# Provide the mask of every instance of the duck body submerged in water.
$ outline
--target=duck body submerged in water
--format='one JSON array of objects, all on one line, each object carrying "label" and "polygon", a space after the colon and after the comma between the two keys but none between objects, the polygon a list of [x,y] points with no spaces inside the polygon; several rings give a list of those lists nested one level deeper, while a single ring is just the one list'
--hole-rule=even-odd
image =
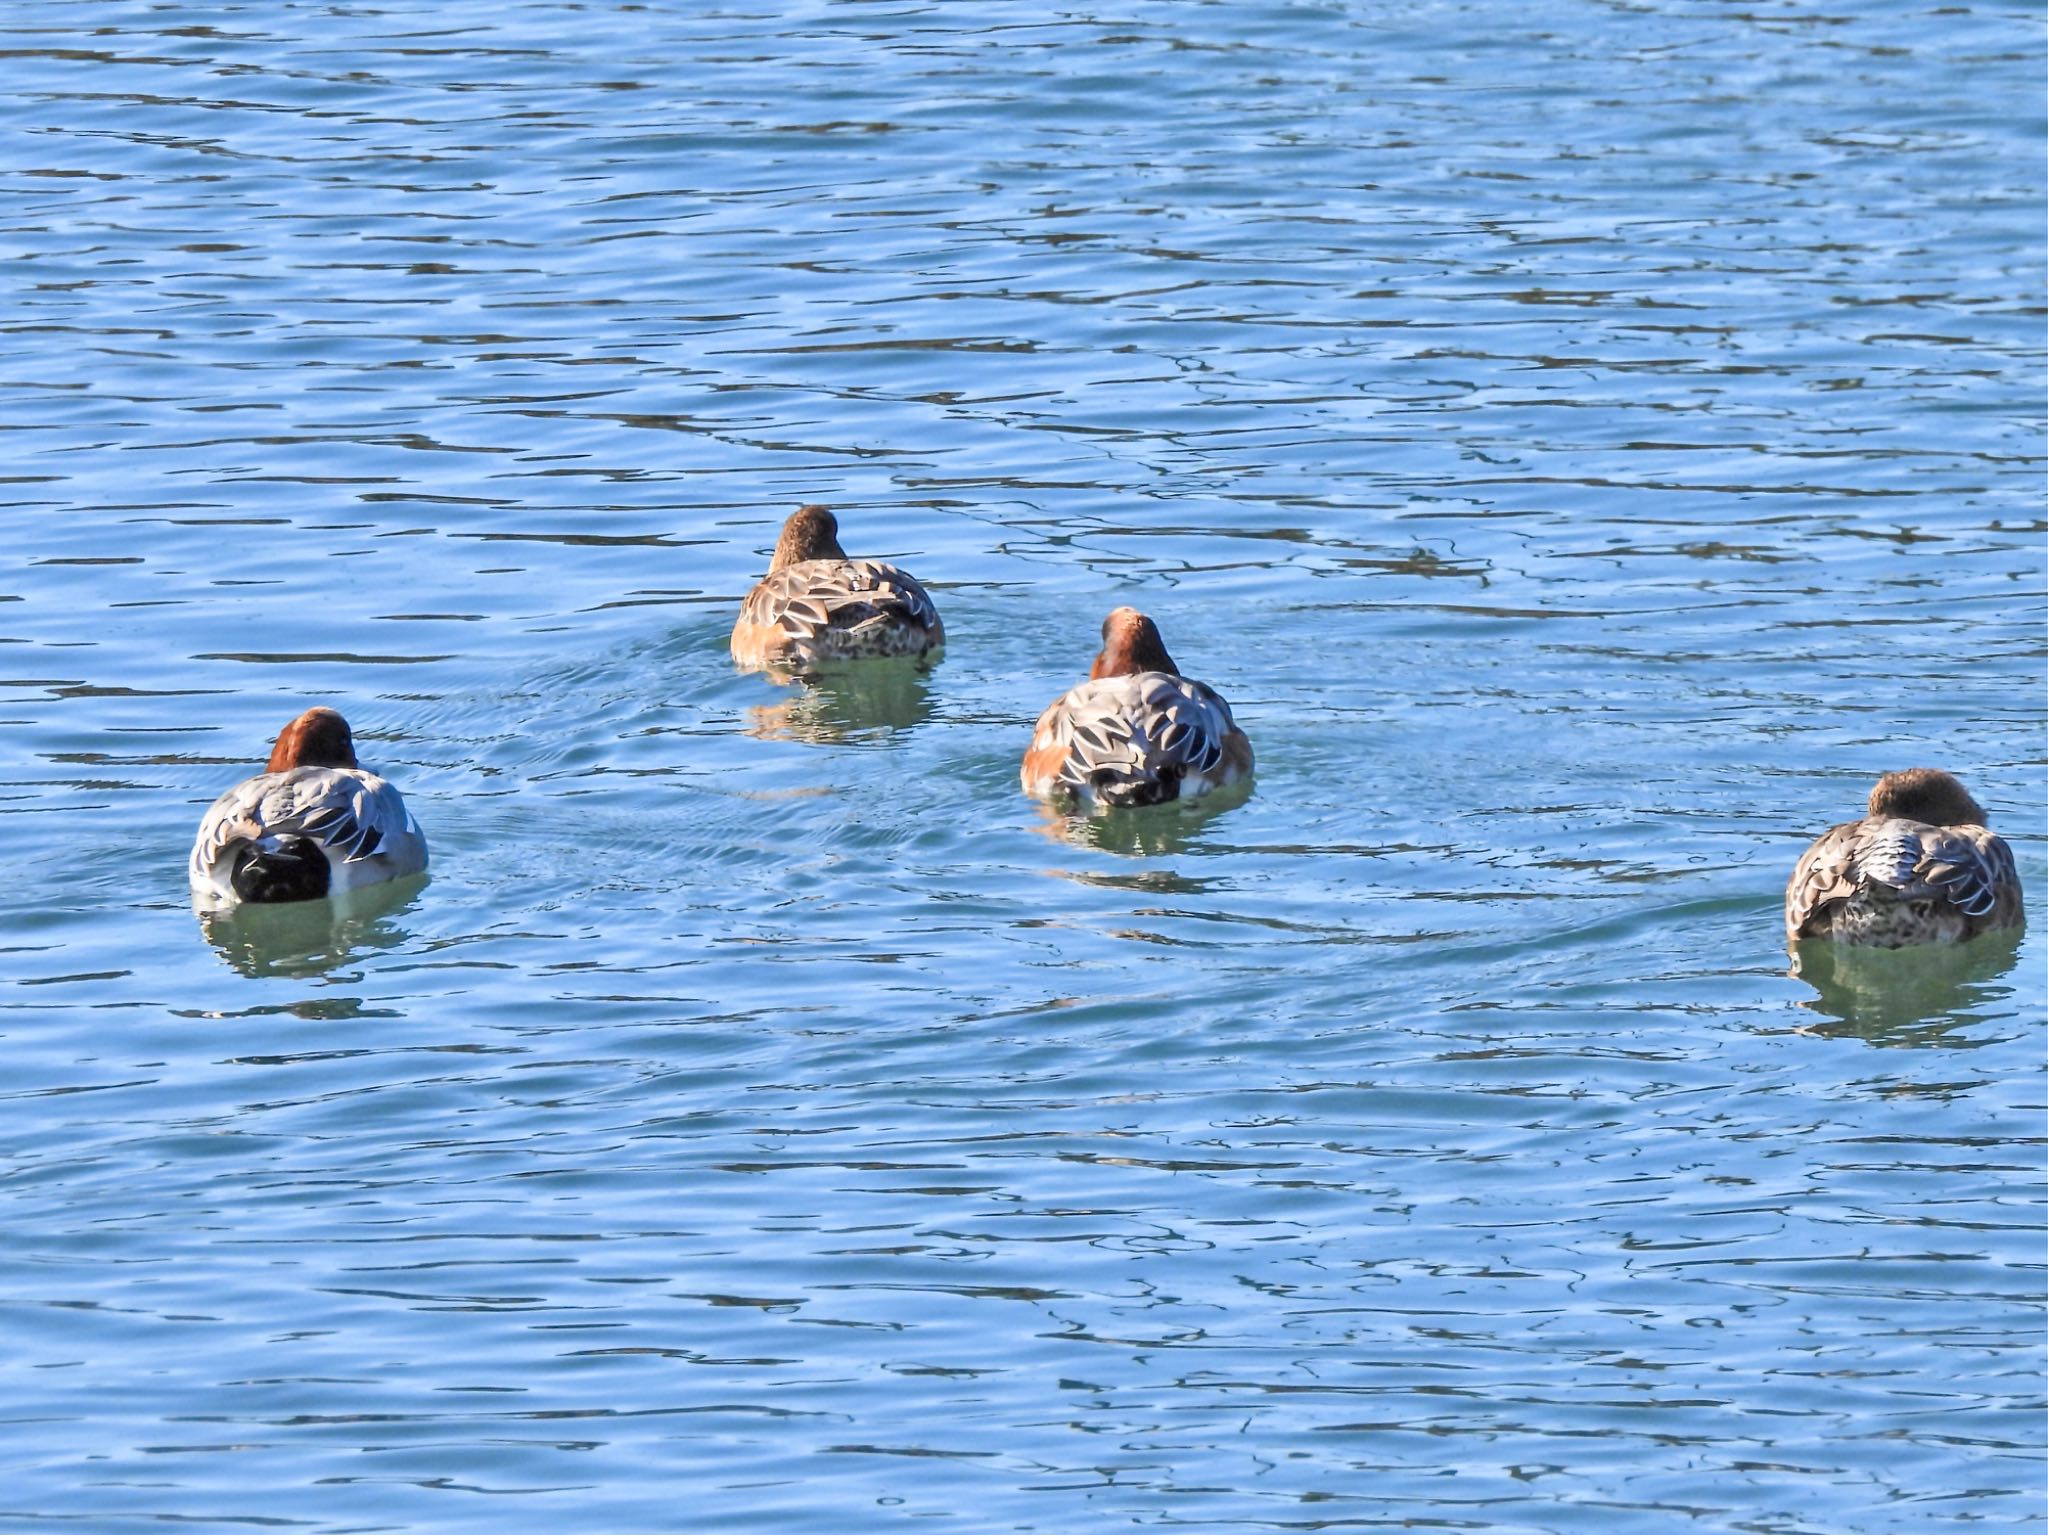
[{"label": "duck body submerged in water", "polygon": [[1023,759],[1020,777],[1026,793],[1075,805],[1142,806],[1198,796],[1250,776],[1254,760],[1249,740],[1236,725],[1227,702],[1209,686],[1181,675],[1152,620],[1133,608],[1114,609],[1103,624],[1103,646],[1086,681],[1069,690],[1042,713]]},{"label": "duck body submerged in water", "polygon": [[311,900],[424,871],[427,864],[427,843],[394,785],[358,765],[348,724],[335,710],[313,707],[292,720],[280,733],[264,772],[244,780],[218,798],[202,819],[187,870],[195,898],[210,907]]},{"label": "duck body submerged in water", "polygon": [[2020,882],[2009,845],[1985,826],[1986,815],[1958,780],[1943,771],[1920,768],[1884,775],[1870,794],[1866,818],[1829,828],[1799,858],[1785,892],[1787,942],[1816,939],[1847,946],[1889,948],[1965,942],[1983,932],[2022,927],[2024,920]]},{"label": "duck body submerged in water", "polygon": [[935,654],[944,644],[943,624],[927,592],[916,579],[892,563],[848,558],[838,542],[836,518],[822,505],[805,505],[792,514],[781,532],[768,573],[745,597],[731,637],[731,655],[741,666],[803,672],[834,663],[891,657],[920,658]]}]

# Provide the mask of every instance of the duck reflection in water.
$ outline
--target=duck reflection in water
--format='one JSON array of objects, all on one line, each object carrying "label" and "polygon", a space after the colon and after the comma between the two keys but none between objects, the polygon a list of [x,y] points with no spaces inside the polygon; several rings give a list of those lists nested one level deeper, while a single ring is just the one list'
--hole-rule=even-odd
[{"label": "duck reflection in water", "polygon": [[747,734],[760,738],[787,739],[813,744],[830,744],[919,725],[930,717],[932,707],[927,663],[916,660],[868,660],[799,675],[770,670],[768,676],[792,689],[779,701],[747,709]]},{"label": "duck reflection in water", "polygon": [[2016,968],[2023,941],[2015,930],[1987,933],[1965,944],[1887,949],[1851,946],[1813,938],[1793,945],[1790,974],[1813,988],[1816,994],[1799,1004],[1818,1016],[1806,1031],[1831,1036],[1854,1035],[1873,1045],[1897,1047],[1964,1046],[1982,1042],[1966,1034],[1975,1019],[2011,1015],[2016,985],[2006,977]]},{"label": "duck reflection in water", "polygon": [[318,976],[377,951],[396,948],[411,935],[400,919],[413,908],[429,877],[421,874],[338,893],[325,899],[278,904],[246,903],[224,909],[195,901],[203,936],[227,965],[246,977],[295,979]]},{"label": "duck reflection in water", "polygon": [[1243,804],[1252,794],[1252,782],[1246,778],[1196,798],[1173,801],[1162,805],[1118,810],[1111,814],[1038,801],[1039,831],[1048,838],[1072,846],[1130,856],[1169,856],[1185,853],[1195,845],[1199,834],[1218,814]]}]

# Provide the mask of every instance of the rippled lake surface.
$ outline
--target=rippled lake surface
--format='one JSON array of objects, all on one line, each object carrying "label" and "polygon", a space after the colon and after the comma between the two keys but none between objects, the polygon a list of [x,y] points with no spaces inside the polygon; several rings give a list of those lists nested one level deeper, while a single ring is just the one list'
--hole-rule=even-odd
[{"label": "rippled lake surface", "polygon": [[[1889,768],[1932,762],[1966,777],[2044,899],[2042,51],[2038,13],[2016,5],[1168,3],[1076,11],[985,3],[123,5],[0,8],[6,462],[0,500],[0,1527],[121,1533],[182,1525],[324,1531],[1094,1529],[1877,1532],[2039,1527],[2043,1512],[2042,938],[1932,962],[1789,974],[1777,903],[1792,858]],[[310,702],[339,706],[426,825],[436,862],[425,886],[202,928],[182,868],[199,812]],[[1019,796],[1014,766],[1039,708],[1085,672],[1105,610],[1151,611],[1181,664],[1229,696],[1260,753],[1256,792],[1236,806],[1066,822]],[[830,502],[854,552],[903,559],[933,586],[951,648],[930,676],[801,690],[734,671],[725,633],[798,501]]]}]

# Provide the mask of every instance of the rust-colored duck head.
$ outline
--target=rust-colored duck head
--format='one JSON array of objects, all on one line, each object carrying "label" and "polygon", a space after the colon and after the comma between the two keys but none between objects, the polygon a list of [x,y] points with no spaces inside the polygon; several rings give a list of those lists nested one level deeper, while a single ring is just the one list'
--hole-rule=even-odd
[{"label": "rust-colored duck head", "polygon": [[836,519],[828,508],[819,504],[805,504],[787,519],[778,540],[770,566],[771,574],[798,562],[821,559],[846,560],[846,556],[838,541]]},{"label": "rust-colored duck head", "polygon": [[1987,825],[1986,814],[1958,779],[1945,771],[1925,768],[1915,768],[1883,775],[1869,795],[1868,808],[1871,818],[1896,817],[1938,826]]},{"label": "rust-colored duck head", "polygon": [[358,764],[349,726],[341,714],[326,707],[313,707],[295,718],[279,734],[266,768],[269,773],[303,767],[356,768]]},{"label": "rust-colored duck head", "polygon": [[1120,607],[1111,612],[1103,622],[1103,646],[1090,671],[1090,680],[1096,680],[1153,671],[1179,676],[1180,672],[1167,651],[1157,628],[1151,619],[1134,608]]}]

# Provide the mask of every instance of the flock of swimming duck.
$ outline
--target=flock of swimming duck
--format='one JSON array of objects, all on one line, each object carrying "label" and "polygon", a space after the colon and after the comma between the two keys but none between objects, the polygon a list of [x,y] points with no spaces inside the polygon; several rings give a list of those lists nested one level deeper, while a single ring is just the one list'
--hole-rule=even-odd
[{"label": "flock of swimming duck", "polygon": [[[1947,772],[1920,768],[1884,775],[1870,794],[1867,817],[1828,829],[1801,855],[1784,899],[1787,937],[1866,947],[1951,944],[2023,924],[2021,890],[2011,851],[1962,784]],[[312,900],[424,871],[429,857],[424,837],[396,787],[358,764],[348,723],[332,709],[313,707],[280,733],[265,769],[221,795],[202,820],[188,868],[195,898],[205,907]],[[1151,618],[1125,606],[1108,614],[1090,677],[1058,697],[1041,715],[1020,765],[1024,791],[1074,810],[1144,806],[1200,796],[1251,775],[1253,750],[1222,695],[1179,671]],[[943,645],[943,624],[925,588],[897,565],[847,557],[829,509],[807,504],[787,519],[767,574],[745,598],[732,634],[731,653],[740,665],[795,676],[883,658],[931,658]]]}]

